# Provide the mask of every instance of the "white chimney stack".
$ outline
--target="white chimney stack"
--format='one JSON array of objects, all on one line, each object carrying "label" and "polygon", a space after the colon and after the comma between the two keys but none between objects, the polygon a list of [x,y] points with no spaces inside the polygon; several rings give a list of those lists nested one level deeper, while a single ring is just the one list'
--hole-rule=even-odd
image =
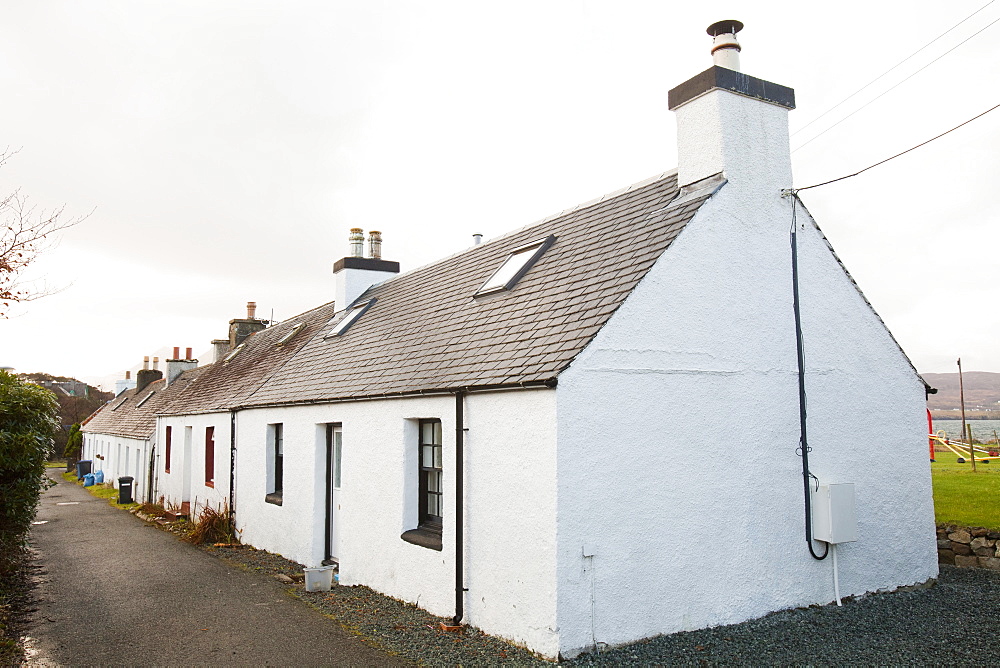
[{"label": "white chimney stack", "polygon": [[482,241],[483,235],[480,233],[474,233],[473,236],[474,241],[474,245],[480,245]]},{"label": "white chimney stack", "polygon": [[349,237],[350,247],[350,255],[339,260],[334,264],[335,288],[335,304],[338,311],[347,308],[370,287],[400,273],[399,262],[388,261],[381,259],[381,232],[372,231],[369,241],[371,257],[363,257],[364,243],[364,234],[362,228],[351,228]]},{"label": "white chimney stack", "polygon": [[729,20],[715,23],[707,29],[713,40],[712,51],[714,66],[669,91],[669,108],[676,112],[678,152],[678,177],[680,186],[686,186],[721,173],[732,187],[746,188],[777,193],[791,186],[791,166],[787,114],[795,106],[793,89],[739,73],[739,49],[735,34],[744,27],[739,21]]}]

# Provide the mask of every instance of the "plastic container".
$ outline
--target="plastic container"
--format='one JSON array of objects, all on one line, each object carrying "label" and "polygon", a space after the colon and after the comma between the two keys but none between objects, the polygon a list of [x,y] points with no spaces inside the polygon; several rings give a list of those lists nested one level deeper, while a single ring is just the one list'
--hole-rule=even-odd
[{"label": "plastic container", "polygon": [[119,495],[118,504],[128,504],[133,503],[133,484],[134,478],[131,476],[123,476],[118,478],[119,490]]},{"label": "plastic container", "polygon": [[92,472],[92,460],[81,460],[77,462],[77,478],[78,480],[82,479],[87,474]]},{"label": "plastic container", "polygon": [[83,476],[84,485],[83,483],[84,488],[85,487],[93,486],[95,483],[95,477],[93,473],[88,473]]},{"label": "plastic container", "polygon": [[97,484],[102,484],[104,481],[104,474],[103,470],[98,470],[94,472],[95,482]]},{"label": "plastic container", "polygon": [[322,566],[313,568],[304,568],[305,584],[306,591],[330,591],[332,587],[334,566]]}]

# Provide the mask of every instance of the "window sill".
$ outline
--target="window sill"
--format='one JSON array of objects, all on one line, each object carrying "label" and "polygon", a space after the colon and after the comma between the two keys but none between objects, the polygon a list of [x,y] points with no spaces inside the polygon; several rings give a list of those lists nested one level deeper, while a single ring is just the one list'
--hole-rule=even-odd
[{"label": "window sill", "polygon": [[441,533],[422,528],[405,531],[399,538],[409,543],[430,549],[442,551],[442,538]]},{"label": "window sill", "polygon": [[265,496],[265,502],[280,506],[282,505],[282,492],[276,492],[274,493],[270,493]]}]

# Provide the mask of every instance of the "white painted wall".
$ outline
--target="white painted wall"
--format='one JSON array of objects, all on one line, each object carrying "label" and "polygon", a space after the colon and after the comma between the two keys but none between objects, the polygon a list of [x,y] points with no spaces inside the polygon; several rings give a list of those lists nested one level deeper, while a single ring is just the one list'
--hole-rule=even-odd
[{"label": "white painted wall", "polygon": [[396,272],[389,272],[363,269],[347,268],[333,274],[335,278],[335,302],[337,310],[341,311],[349,306],[370,287],[396,276]]},{"label": "white painted wall", "polygon": [[[156,430],[158,445],[156,454],[157,488],[156,498],[162,496],[167,507],[178,507],[185,501],[190,502],[192,514],[196,516],[199,508],[209,505],[219,510],[229,504],[230,467],[230,414],[226,412],[197,415],[158,417]],[[207,486],[205,478],[205,440],[207,427],[214,427],[215,459],[213,486]],[[170,472],[166,471],[165,449],[167,426],[172,426]],[[190,456],[185,457],[185,429],[191,427]],[[185,476],[189,478],[189,488],[185,494]]]},{"label": "white painted wall", "polygon": [[[251,410],[238,413],[237,520],[244,541],[314,567],[325,557],[325,424],[342,424],[343,446],[339,520],[340,583],[363,584],[385,594],[414,603],[438,616],[454,615],[455,511],[455,397],[441,396]],[[556,651],[555,603],[555,393],[551,389],[469,395],[466,400],[466,527],[465,531],[466,621],[490,633],[506,637],[553,656]],[[401,533],[416,526],[417,490],[417,420],[436,417],[442,421],[445,490],[442,552],[403,542]],[[268,424],[284,424],[284,490],[281,507],[267,502],[265,447]]]},{"label": "white painted wall", "polygon": [[[780,198],[780,181],[739,164],[731,171],[745,180],[725,185],[701,210],[590,345],[558,379],[558,618],[561,652],[569,657],[597,642],[619,644],[659,634],[739,622],[784,608],[832,601],[832,560],[814,561],[805,545],[801,463],[796,451],[799,436],[795,344],[790,271],[790,202]],[[800,208],[800,263],[812,471],[825,481],[856,483],[859,541],[840,547],[841,591],[844,596],[919,582],[938,575],[922,384],[890,336],[843,271],[807,215]],[[584,544],[596,556],[583,558]]]},{"label": "white painted wall", "polygon": [[[151,442],[143,439],[138,439],[109,434],[103,434],[92,432],[84,432],[81,459],[89,459],[93,461],[92,471],[104,471],[104,482],[112,483],[118,489],[118,478],[127,475],[133,477],[133,498],[138,501],[143,501],[148,487],[149,456],[151,449]],[[99,459],[99,454],[105,459]]]}]

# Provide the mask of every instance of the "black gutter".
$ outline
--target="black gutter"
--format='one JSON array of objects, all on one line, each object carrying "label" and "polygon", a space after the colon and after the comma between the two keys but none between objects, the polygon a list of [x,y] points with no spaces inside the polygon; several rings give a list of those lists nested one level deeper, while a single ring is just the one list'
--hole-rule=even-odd
[{"label": "black gutter", "polygon": [[[459,392],[466,393],[508,390],[553,388],[557,387],[557,378],[551,378],[547,380],[500,384],[429,389],[376,394],[314,399],[291,402],[276,402],[253,404],[245,404],[232,407],[232,411],[265,408],[300,406],[358,401],[362,401],[436,395],[453,395]],[[183,415],[191,415],[200,413],[183,413]],[[210,413],[219,411],[205,411]]]},{"label": "black gutter", "polygon": [[464,594],[466,590],[464,586],[464,437],[465,433],[464,422],[464,408],[465,392],[461,391],[455,393],[456,404],[456,485],[455,520],[456,524],[455,537],[456,544],[455,567],[455,609],[454,624],[459,626],[464,616]]}]

